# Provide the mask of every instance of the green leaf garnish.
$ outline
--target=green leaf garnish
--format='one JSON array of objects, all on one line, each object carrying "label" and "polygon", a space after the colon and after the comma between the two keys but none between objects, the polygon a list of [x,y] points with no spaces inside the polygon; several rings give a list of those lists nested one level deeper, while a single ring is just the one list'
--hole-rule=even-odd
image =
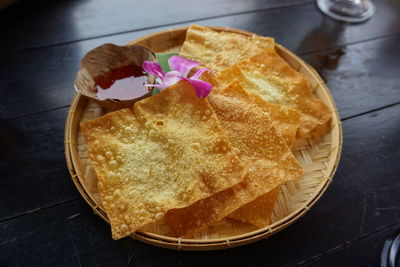
[{"label": "green leaf garnish", "polygon": [[156,53],[156,58],[161,67],[164,72],[168,72],[171,71],[171,70],[168,63],[168,59],[173,56],[176,55],[180,54],[176,52],[167,52],[165,53]]},{"label": "green leaf garnish", "polygon": [[160,91],[158,88],[154,87],[151,93],[151,96],[153,96],[161,92]]}]

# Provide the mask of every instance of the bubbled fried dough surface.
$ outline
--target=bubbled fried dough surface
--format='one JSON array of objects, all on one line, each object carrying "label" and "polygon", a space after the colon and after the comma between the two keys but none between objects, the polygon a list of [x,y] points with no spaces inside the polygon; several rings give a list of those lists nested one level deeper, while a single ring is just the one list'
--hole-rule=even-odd
[{"label": "bubbled fried dough surface", "polygon": [[136,103],[137,115],[130,109],[120,110],[80,124],[88,146],[91,163],[99,180],[98,186],[103,204],[110,220],[113,238],[118,239],[128,235],[144,225],[161,219],[169,209],[182,208],[241,182],[244,176],[244,168],[237,156],[232,150],[231,144],[223,132],[213,110],[207,100],[198,98],[189,83],[182,81],[168,88],[159,94]]},{"label": "bubbled fried dough surface", "polygon": [[271,103],[282,105],[300,112],[300,126],[298,132],[299,136],[303,136],[318,126],[326,124],[330,119],[332,115],[328,107],[319,99],[314,96],[310,87],[309,83],[304,76],[296,71],[282,58],[278,54],[274,48],[268,48],[257,55],[231,66],[218,73],[218,81],[223,85],[235,80],[239,81],[246,91],[256,94],[265,100]]},{"label": "bubbled fried dough surface", "polygon": [[216,72],[228,67],[242,60],[246,59],[259,53],[266,48],[274,46],[274,39],[272,38],[255,35],[251,36],[246,36],[242,34],[222,31],[223,32],[218,32],[203,26],[191,25],[187,30],[185,42],[183,43],[180,54],[182,56],[199,62],[208,68]]},{"label": "bubbled fried dough surface", "polygon": [[[242,90],[230,91],[226,90],[227,93],[234,94],[233,96],[237,99],[241,99],[257,106],[265,112],[267,112],[271,119],[271,123],[280,134],[290,149],[295,139],[298,128],[300,124],[300,119],[301,113],[295,110],[282,105],[276,104],[271,103],[266,101],[261,97],[259,95]],[[240,78],[238,75],[238,80],[234,80],[241,84]]]},{"label": "bubbled fried dough surface", "polygon": [[225,217],[245,204],[270,191],[279,185],[287,181],[296,179],[303,175],[303,170],[284,141],[272,125],[268,115],[250,101],[246,101],[244,96],[245,92],[238,82],[233,82],[225,88],[212,93],[208,98],[219,120],[235,151],[246,168],[247,174],[241,183],[226,190],[220,192],[206,199],[201,200],[186,208],[170,210],[165,217],[167,223],[173,235],[187,237]]}]

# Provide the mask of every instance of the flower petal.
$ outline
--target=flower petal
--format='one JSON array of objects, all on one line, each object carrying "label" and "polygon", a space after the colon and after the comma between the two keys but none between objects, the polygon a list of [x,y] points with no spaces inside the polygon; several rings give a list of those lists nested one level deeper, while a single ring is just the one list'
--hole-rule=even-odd
[{"label": "flower petal", "polygon": [[211,92],[212,86],[212,85],[206,82],[201,80],[191,79],[186,79],[194,88],[196,93],[199,98],[204,98]]},{"label": "flower petal", "polygon": [[170,77],[165,77],[164,80],[164,84],[168,86],[170,86],[178,82],[183,79],[186,79],[180,76],[168,76]]},{"label": "flower petal", "polygon": [[210,70],[205,68],[201,68],[197,70],[190,78],[191,79],[198,80],[202,74],[206,71],[208,71]]},{"label": "flower petal", "polygon": [[168,62],[171,69],[176,71],[180,72],[182,76],[186,78],[192,68],[197,66],[201,64],[198,62],[187,59],[180,56],[173,56],[168,59]]},{"label": "flower petal", "polygon": [[163,78],[165,74],[162,70],[160,64],[156,62],[146,61],[144,61],[142,66],[144,70],[144,71],[161,79],[163,79]]},{"label": "flower petal", "polygon": [[176,71],[171,71],[167,72],[164,76],[164,79],[167,79],[178,76],[180,77],[182,76],[180,72]]}]

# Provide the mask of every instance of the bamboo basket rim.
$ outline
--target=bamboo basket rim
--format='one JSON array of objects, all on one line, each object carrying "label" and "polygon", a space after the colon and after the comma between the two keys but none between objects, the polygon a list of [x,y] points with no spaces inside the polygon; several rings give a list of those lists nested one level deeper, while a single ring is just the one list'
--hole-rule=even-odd
[{"label": "bamboo basket rim", "polygon": [[[176,238],[148,232],[137,232],[132,234],[131,237],[146,243],[167,248],[172,248],[180,250],[208,250],[223,249],[237,246],[257,241],[262,238],[266,238],[289,226],[307,213],[308,211],[324,193],[331,182],[339,163],[342,150],[343,137],[340,117],[334,100],[330,91],[316,70],[306,63],[296,55],[286,48],[279,44],[276,44],[277,51],[295,59],[300,64],[297,70],[304,68],[309,71],[311,75],[317,83],[316,88],[320,87],[327,98],[333,114],[332,119],[334,122],[330,132],[336,131],[337,139],[333,139],[337,144],[332,143],[331,154],[334,154],[334,158],[327,167],[328,174],[326,179],[320,183],[308,200],[302,206],[285,217],[266,227],[230,238],[217,238],[208,240],[200,239]],[[69,110],[65,126],[65,139],[64,146],[67,165],[73,182],[84,199],[102,219],[109,223],[106,213],[97,205],[93,197],[81,181],[83,174],[78,172],[75,166],[79,166],[76,157],[74,158],[74,150],[76,145],[73,141],[73,136],[75,113],[78,106],[83,100],[85,105],[88,99],[79,93],[77,93],[72,102]],[[160,35],[173,32],[186,31],[188,27],[186,26],[157,32],[143,36],[133,41],[127,43],[127,45],[134,44],[141,44],[145,41]],[[249,32],[243,30],[217,26],[206,26],[218,31],[228,31],[243,34],[249,36],[256,34]]]}]

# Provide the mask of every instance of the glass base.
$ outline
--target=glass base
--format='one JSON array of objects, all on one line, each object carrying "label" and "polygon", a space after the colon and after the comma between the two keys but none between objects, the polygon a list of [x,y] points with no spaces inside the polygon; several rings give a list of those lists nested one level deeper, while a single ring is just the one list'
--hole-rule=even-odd
[{"label": "glass base", "polygon": [[375,7],[373,3],[369,0],[317,0],[317,4],[320,10],[327,15],[333,18],[341,21],[350,22],[360,22],[364,21],[368,19],[373,15],[375,11]]}]

